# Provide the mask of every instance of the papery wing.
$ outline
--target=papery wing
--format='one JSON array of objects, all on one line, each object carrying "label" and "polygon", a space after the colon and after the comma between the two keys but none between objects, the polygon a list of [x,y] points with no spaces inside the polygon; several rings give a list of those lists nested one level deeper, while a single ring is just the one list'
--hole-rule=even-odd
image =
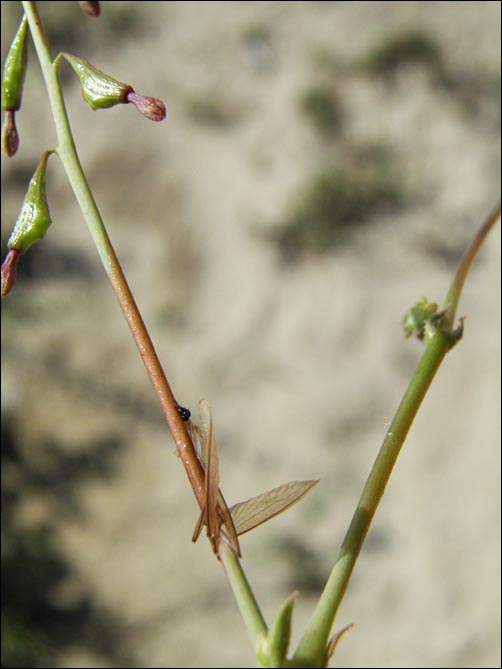
[{"label": "papery wing", "polygon": [[217,540],[219,533],[220,524],[217,513],[217,504],[219,489],[219,459],[214,436],[211,410],[209,404],[206,400],[199,401],[199,411],[201,422],[201,426],[207,437],[205,452],[205,463],[206,507],[206,522],[210,538]]},{"label": "papery wing", "polygon": [[319,482],[316,480],[310,480],[306,481],[295,481],[287,483],[243,502],[237,503],[229,509],[233,520],[237,535],[247,532],[283,512],[296,503],[312,489]]},{"label": "papery wing", "polygon": [[226,543],[230,546],[237,557],[241,557],[240,547],[237,534],[232,515],[220,490],[218,500],[218,508],[222,522],[221,527],[223,537],[224,536]]},{"label": "papery wing", "polygon": [[204,525],[205,513],[205,508],[200,512],[198,520],[193,533],[192,540],[195,543],[198,539],[200,535],[202,529]]},{"label": "papery wing", "polygon": [[207,400],[200,400],[199,405],[200,427],[195,426],[190,422],[190,432],[201,461],[205,471],[205,506],[200,515],[193,534],[192,540],[197,541],[204,523],[207,527],[207,532],[216,553],[222,527],[224,536],[227,542],[233,549],[237,556],[240,556],[240,548],[232,517],[225,500],[219,488],[219,458],[214,436],[211,408]]}]

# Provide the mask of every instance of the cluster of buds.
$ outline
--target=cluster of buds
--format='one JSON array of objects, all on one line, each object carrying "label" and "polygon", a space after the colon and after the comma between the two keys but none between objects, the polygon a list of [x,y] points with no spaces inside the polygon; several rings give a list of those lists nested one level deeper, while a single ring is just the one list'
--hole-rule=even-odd
[{"label": "cluster of buds", "polygon": [[[1,297],[7,296],[14,283],[20,256],[27,251],[30,246],[44,237],[51,222],[46,195],[45,178],[48,156],[55,151],[51,150],[45,152],[37,169],[31,180],[16,224],[7,244],[9,250],[1,268]],[[137,94],[129,84],[123,83],[104,73],[85,60],[68,53],[62,53],[55,59],[56,66],[63,58],[69,63],[79,78],[83,98],[94,110],[110,108],[119,104],[132,104],[147,118],[153,121],[162,121],[166,116],[166,109],[162,100]],[[2,107],[5,112],[5,119],[2,131],[2,147],[7,156],[13,156],[17,151],[19,144],[19,138],[15,123],[15,112],[20,109],[27,62],[27,48],[28,20],[24,15],[13,40],[5,62],[2,84]],[[81,9],[88,15],[96,17],[100,15],[100,2],[80,2]]]}]

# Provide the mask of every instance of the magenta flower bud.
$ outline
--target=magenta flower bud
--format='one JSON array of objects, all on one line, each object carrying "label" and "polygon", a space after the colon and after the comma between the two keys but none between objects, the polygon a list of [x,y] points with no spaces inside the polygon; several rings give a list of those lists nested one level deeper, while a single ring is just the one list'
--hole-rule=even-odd
[{"label": "magenta flower bud", "polygon": [[82,12],[91,17],[100,17],[100,2],[91,0],[84,0],[79,2]]},{"label": "magenta flower bud", "polygon": [[10,249],[1,267],[1,297],[3,298],[9,293],[13,286],[17,275],[17,268],[20,256],[21,255],[19,251],[15,249]]},{"label": "magenta flower bud", "polygon": [[2,128],[2,140],[1,138],[2,149],[7,156],[10,157],[14,156],[18,149],[19,145],[19,137],[15,122],[15,111],[6,111],[4,122]]},{"label": "magenta flower bud", "polygon": [[127,96],[127,101],[133,104],[137,108],[139,112],[147,118],[153,121],[161,121],[165,119],[166,115],[166,107],[162,100],[152,97],[142,96],[132,91]]}]

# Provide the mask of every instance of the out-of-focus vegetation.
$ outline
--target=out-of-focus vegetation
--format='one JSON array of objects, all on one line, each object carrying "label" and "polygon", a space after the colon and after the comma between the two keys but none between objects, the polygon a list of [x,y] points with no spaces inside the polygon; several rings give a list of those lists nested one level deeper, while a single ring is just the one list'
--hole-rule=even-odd
[{"label": "out-of-focus vegetation", "polygon": [[436,41],[428,33],[414,30],[391,36],[370,50],[360,64],[361,68],[373,75],[392,76],[401,68],[412,65],[421,65],[427,68],[437,82],[447,86],[450,79],[444,60],[442,52]]},{"label": "out-of-focus vegetation", "polygon": [[235,106],[228,102],[220,95],[199,93],[195,96],[190,97],[185,103],[185,109],[188,116],[194,121],[200,124],[222,129],[227,127],[238,121],[241,115],[239,111]]},{"label": "out-of-focus vegetation", "polygon": [[[79,485],[94,478],[111,477],[114,471],[114,457],[119,447],[114,439],[90,446],[80,455],[69,455],[63,447],[56,444],[39,444],[40,451],[46,453],[41,464],[39,456],[30,461],[20,449],[15,431],[4,416],[2,422],[2,535],[1,570],[2,601],[1,624],[2,634],[1,667],[49,667],[58,665],[60,654],[70,647],[80,645],[93,648],[97,656],[120,662],[120,666],[127,666],[116,641],[119,627],[115,618],[97,607],[95,599],[72,569],[60,547],[58,533],[48,515],[44,514],[45,520],[36,519],[20,522],[19,515],[28,503],[55,504],[61,514],[71,514],[77,523],[83,519],[76,493]],[[73,594],[64,596],[64,589],[68,594],[68,583],[73,583]]]},{"label": "out-of-focus vegetation", "polygon": [[295,260],[304,256],[332,251],[348,240],[352,230],[367,223],[379,212],[399,209],[405,202],[405,192],[400,175],[399,163],[390,148],[379,145],[371,145],[351,151],[333,162],[329,162],[306,181],[279,230],[274,232],[271,237],[284,260]]},{"label": "out-of-focus vegetation", "polygon": [[335,91],[333,86],[319,84],[308,87],[301,96],[300,101],[300,110],[313,127],[322,137],[328,139],[338,134],[341,128],[343,119],[343,112],[341,103]]}]

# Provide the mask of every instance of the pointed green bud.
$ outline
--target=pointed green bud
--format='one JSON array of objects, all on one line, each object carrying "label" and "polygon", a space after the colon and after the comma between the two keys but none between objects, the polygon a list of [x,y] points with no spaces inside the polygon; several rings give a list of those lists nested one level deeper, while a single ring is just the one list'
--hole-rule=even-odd
[{"label": "pointed green bud", "polygon": [[12,42],[6,58],[3,73],[1,97],[2,101],[2,109],[10,111],[16,111],[21,107],[22,94],[26,70],[27,56],[27,40],[28,24],[26,16],[24,15],[17,32]]},{"label": "pointed green bud", "polygon": [[293,608],[299,593],[295,591],[288,598],[279,611],[266,637],[262,638],[260,645],[256,652],[261,667],[283,667],[287,666],[287,660],[286,656],[288,651],[290,640]]},{"label": "pointed green bud", "polygon": [[126,104],[128,101],[127,97],[129,93],[134,93],[133,88],[129,85],[119,81],[102,72],[86,61],[68,53],[62,53],[61,57],[65,58],[72,67],[80,79],[82,94],[85,101],[95,110],[108,108],[120,104]]},{"label": "pointed green bud", "polygon": [[15,226],[7,244],[8,248],[24,253],[30,246],[44,237],[51,222],[49,210],[46,197],[45,175],[48,158],[52,151],[46,151],[43,155],[42,159],[29,184],[28,190]]},{"label": "pointed green bud", "polygon": [[6,58],[3,73],[1,95],[2,108],[6,113],[2,128],[2,135],[1,142],[3,151],[8,157],[12,157],[17,151],[19,144],[19,137],[15,122],[15,113],[21,106],[23,88],[26,70],[27,58],[27,44],[28,22],[24,14],[17,32],[12,42]]}]

